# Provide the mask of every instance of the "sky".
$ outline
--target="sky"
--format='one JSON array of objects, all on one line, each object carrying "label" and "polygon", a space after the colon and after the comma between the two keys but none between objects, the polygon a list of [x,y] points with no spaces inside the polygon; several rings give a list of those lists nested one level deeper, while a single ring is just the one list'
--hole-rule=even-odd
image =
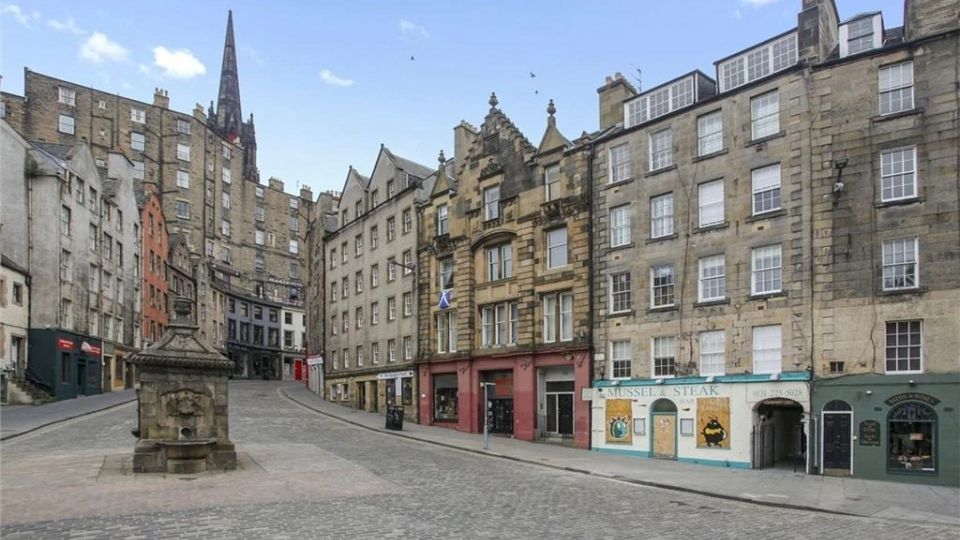
[{"label": "sky", "polygon": [[[233,9],[243,115],[255,114],[261,179],[280,177],[290,193],[305,184],[318,192],[342,189],[350,165],[369,176],[381,143],[398,155],[435,168],[440,149],[453,156],[453,129],[462,119],[479,126],[488,110],[490,93],[496,91],[500,107],[536,146],[545,131],[548,99],[554,99],[559,130],[571,139],[598,128],[598,88],[617,71],[646,90],[697,68],[715,78],[713,62],[796,26],[801,0],[704,0],[482,1],[338,1],[170,0],[159,2],[0,0],[0,71],[3,91],[23,95],[23,68],[150,103],[156,86],[168,90],[172,108],[186,113],[217,98],[227,12]],[[902,25],[903,0],[835,0],[842,20],[863,11],[883,11],[885,27]]]}]

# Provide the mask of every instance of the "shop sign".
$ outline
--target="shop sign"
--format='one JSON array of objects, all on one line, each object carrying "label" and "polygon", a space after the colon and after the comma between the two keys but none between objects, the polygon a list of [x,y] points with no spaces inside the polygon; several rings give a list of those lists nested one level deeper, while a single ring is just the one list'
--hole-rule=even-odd
[{"label": "shop sign", "polygon": [[323,357],[318,355],[319,356],[313,356],[307,357],[307,362],[308,366],[321,365],[323,364]]},{"label": "shop sign", "polygon": [[759,388],[751,391],[751,397],[755,400],[768,400],[767,403],[773,404],[771,398],[786,398],[782,404],[792,405],[795,400],[804,398],[804,391],[800,388]]},{"label": "shop sign", "polygon": [[719,385],[715,384],[707,385],[643,386],[627,387],[623,386],[602,388],[602,394],[607,398],[658,398],[662,397],[669,398],[698,397],[721,396]]},{"label": "shop sign", "polygon": [[940,403],[939,399],[926,394],[914,392],[904,393],[895,395],[884,401],[888,406],[892,406],[904,401],[919,401],[932,406],[935,406]]},{"label": "shop sign", "polygon": [[408,378],[413,377],[413,372],[411,369],[410,371],[394,372],[381,373],[377,375],[377,380],[386,380],[393,379]]},{"label": "shop sign", "polygon": [[63,338],[57,338],[57,345],[60,350],[65,350],[69,351],[74,349],[74,342],[71,340]]},{"label": "shop sign", "polygon": [[83,352],[93,356],[101,356],[102,352],[100,346],[91,345],[85,340],[81,345],[80,349]]},{"label": "shop sign", "polygon": [[880,446],[880,423],[875,420],[865,420],[859,423],[859,444],[862,446]]}]

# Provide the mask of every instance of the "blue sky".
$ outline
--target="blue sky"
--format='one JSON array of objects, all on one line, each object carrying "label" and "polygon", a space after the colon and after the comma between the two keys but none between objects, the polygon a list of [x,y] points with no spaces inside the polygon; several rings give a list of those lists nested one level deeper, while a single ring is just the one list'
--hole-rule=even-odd
[{"label": "blue sky", "polygon": [[[233,9],[244,115],[255,114],[261,176],[282,178],[290,192],[303,183],[317,190],[341,189],[349,165],[369,175],[381,142],[401,156],[435,167],[439,149],[452,156],[452,128],[462,119],[478,125],[487,111],[490,91],[496,91],[501,107],[536,145],[545,129],[547,100],[555,99],[559,129],[570,139],[598,127],[597,90],[606,76],[618,71],[632,78],[640,67],[645,89],[697,68],[714,77],[713,61],[795,26],[801,0],[553,1],[549,2],[489,0],[483,2],[419,1],[220,1],[121,2],[96,0],[79,3],[19,0],[0,4],[0,69],[3,91],[23,94],[23,68],[150,102],[155,86],[168,89],[172,108],[190,113],[197,102],[206,105],[217,96],[227,11]],[[902,25],[903,0],[836,0],[842,19],[864,11],[883,10],[886,27]]]}]

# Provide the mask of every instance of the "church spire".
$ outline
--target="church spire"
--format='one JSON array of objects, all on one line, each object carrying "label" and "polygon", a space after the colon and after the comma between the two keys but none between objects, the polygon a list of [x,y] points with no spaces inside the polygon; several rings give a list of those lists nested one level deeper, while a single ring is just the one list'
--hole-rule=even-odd
[{"label": "church spire", "polygon": [[237,63],[237,59],[232,16],[232,11],[229,11],[225,40],[217,106],[217,128],[221,135],[231,141],[235,141],[239,139],[242,133],[242,125],[243,119],[241,109]]}]

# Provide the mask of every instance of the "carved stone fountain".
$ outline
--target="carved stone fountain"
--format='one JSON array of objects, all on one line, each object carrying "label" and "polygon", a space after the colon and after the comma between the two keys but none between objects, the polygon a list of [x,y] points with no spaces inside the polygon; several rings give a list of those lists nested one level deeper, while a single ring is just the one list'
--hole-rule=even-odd
[{"label": "carved stone fountain", "polygon": [[153,346],[131,357],[139,372],[138,405],[138,429],[132,433],[139,438],[134,450],[133,473],[167,472],[181,474],[201,472],[207,470],[231,470],[236,468],[236,452],[228,432],[228,375],[233,371],[233,363],[198,338],[198,327],[192,323],[191,314],[192,304],[187,298],[177,297],[173,302],[175,315],[162,338]]}]

